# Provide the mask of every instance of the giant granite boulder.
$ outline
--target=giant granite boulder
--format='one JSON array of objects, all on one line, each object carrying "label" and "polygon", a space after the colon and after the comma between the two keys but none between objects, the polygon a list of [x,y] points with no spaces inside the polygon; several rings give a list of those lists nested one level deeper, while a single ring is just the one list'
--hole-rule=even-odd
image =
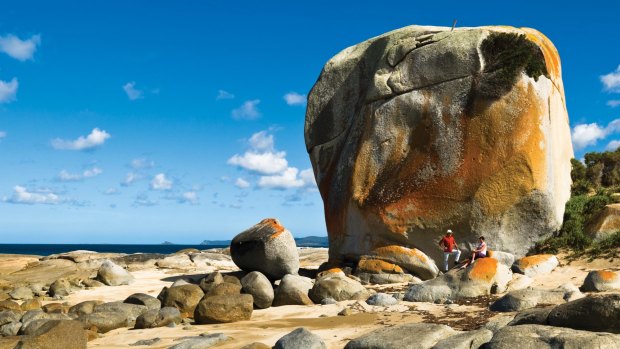
[{"label": "giant granite boulder", "polygon": [[324,205],[332,264],[354,261],[386,246],[415,247],[436,260],[442,256],[436,245],[445,230],[456,227],[457,241],[467,248],[477,242],[478,235],[484,235],[494,248],[521,256],[537,241],[560,227],[566,202],[570,196],[572,147],[558,53],[552,43],[540,32],[527,28],[497,27],[460,28],[409,26],[379,36],[345,49],[328,61],[308,97],[305,127],[305,140]]},{"label": "giant granite boulder", "polygon": [[282,226],[278,220],[269,218],[262,221],[245,231],[237,235],[231,242],[230,248],[231,256],[235,264],[241,269],[245,271],[259,271],[269,278],[275,280],[282,278],[285,274],[297,274],[299,267],[299,256],[293,236],[286,228]]}]

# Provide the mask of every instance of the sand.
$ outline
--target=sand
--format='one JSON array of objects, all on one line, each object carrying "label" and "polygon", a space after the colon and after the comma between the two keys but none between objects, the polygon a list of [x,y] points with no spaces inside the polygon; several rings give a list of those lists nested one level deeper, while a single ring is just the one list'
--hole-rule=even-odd
[{"label": "sand", "polygon": [[[285,306],[253,311],[252,320],[227,324],[205,325],[179,325],[173,328],[163,328],[135,330],[126,328],[118,329],[102,335],[88,343],[88,348],[130,348],[129,344],[158,337],[162,340],[148,348],[167,348],[178,343],[180,339],[205,333],[224,333],[232,339],[213,348],[239,348],[247,344],[259,341],[272,347],[279,338],[299,327],[304,327],[321,337],[329,348],[343,348],[349,340],[383,327],[414,322],[434,322],[447,324],[457,329],[470,329],[479,327],[493,317],[505,315],[487,311],[487,304],[500,296],[496,295],[450,305],[404,302],[388,307],[373,307],[364,302],[348,301],[333,305],[295,306]],[[149,268],[132,272],[136,280],[130,285],[112,287],[108,286],[78,290],[62,300],[72,305],[88,300],[121,301],[133,293],[146,293],[156,297],[163,287],[171,285],[176,279],[189,277],[196,280],[212,270],[218,269],[217,264],[205,268],[180,270]],[[53,262],[39,263],[37,256],[0,255],[0,279],[11,284],[34,280],[48,280],[61,276],[76,276],[92,275],[92,271],[78,270],[65,260]],[[595,269],[620,270],[620,261],[599,260],[591,261],[583,259],[569,261],[561,254],[559,267],[549,274],[536,277],[532,286],[551,289],[566,283],[580,286],[588,271]],[[319,266],[327,257],[327,249],[302,250],[302,265],[310,270]],[[375,290],[393,293],[404,292],[407,287],[406,283],[370,287]],[[348,316],[337,316],[345,308],[350,308],[353,314]],[[224,269],[231,270],[227,264]],[[54,302],[50,299],[43,303]]]}]

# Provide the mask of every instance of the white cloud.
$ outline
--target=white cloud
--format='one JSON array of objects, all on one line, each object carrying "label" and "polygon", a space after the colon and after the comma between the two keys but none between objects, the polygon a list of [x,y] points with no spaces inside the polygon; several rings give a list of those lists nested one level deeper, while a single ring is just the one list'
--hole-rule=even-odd
[{"label": "white cloud", "polygon": [[145,169],[154,167],[155,165],[154,161],[150,160],[146,158],[136,158],[131,161],[130,166],[134,169],[138,170],[141,169]]},{"label": "white cloud", "polygon": [[59,204],[63,202],[62,198],[56,194],[48,190],[29,191],[24,187],[18,185],[14,187],[14,191],[12,197],[4,197],[3,200],[5,202],[19,204],[27,204],[31,205],[38,204],[43,204],[54,205]]},{"label": "white cloud", "polygon": [[307,100],[307,96],[303,94],[300,94],[295,92],[286,93],[283,97],[286,102],[289,106],[302,106],[306,104]]},{"label": "white cloud", "polygon": [[156,175],[155,176],[151,182],[151,189],[156,190],[171,190],[173,185],[172,181],[166,178],[165,174],[161,173],[160,173]]},{"label": "white cloud", "polygon": [[610,100],[606,103],[607,105],[608,106],[614,108],[620,106],[620,100]]},{"label": "white cloud", "polygon": [[63,170],[59,173],[58,178],[61,181],[80,181],[86,178],[90,178],[95,177],[104,172],[98,167],[92,167],[94,168],[84,170],[82,173],[71,173],[65,170]]},{"label": "white cloud", "polygon": [[238,166],[247,170],[263,174],[275,174],[280,173],[287,169],[288,163],[285,157],[286,153],[282,151],[278,152],[268,152],[260,153],[253,151],[248,151],[241,155],[235,155],[228,160],[227,164]]},{"label": "white cloud", "polygon": [[28,39],[22,40],[11,34],[4,36],[0,36],[0,52],[4,52],[11,57],[21,61],[24,61],[33,59],[34,54],[41,41],[40,35],[33,35]]},{"label": "white cloud", "polygon": [[604,75],[601,76],[600,79],[604,86],[605,90],[612,92],[620,93],[620,66],[618,66],[618,68],[614,71],[608,74]]},{"label": "white cloud", "polygon": [[573,144],[577,149],[581,149],[589,145],[595,144],[599,139],[603,139],[606,137],[606,133],[605,129],[600,127],[597,123],[592,123],[590,124],[583,124],[577,125],[573,128],[572,135]]},{"label": "white cloud", "polygon": [[17,78],[13,78],[9,81],[4,81],[0,80],[0,103],[9,103],[15,100],[19,84]]},{"label": "white cloud", "polygon": [[288,165],[286,158],[286,151],[274,151],[274,137],[266,131],[260,131],[252,135],[248,141],[249,149],[242,155],[236,154],[228,159],[227,163],[250,171],[265,175],[271,175],[280,173],[287,169]]},{"label": "white cloud", "polygon": [[219,90],[218,93],[217,97],[216,95],[216,100],[220,100],[233,99],[235,98],[234,94],[231,93],[224,90]]},{"label": "white cloud", "polygon": [[272,151],[274,147],[274,138],[272,134],[270,134],[266,131],[261,131],[253,134],[250,138],[248,142],[251,148],[257,151]]},{"label": "white cloud", "polygon": [[235,182],[235,186],[241,189],[245,189],[250,187],[250,183],[242,178],[237,178]]},{"label": "white cloud", "polygon": [[8,134],[4,131],[0,131],[0,139],[2,139],[6,137],[7,135]]},{"label": "white cloud", "polygon": [[125,92],[130,100],[135,100],[143,98],[143,91],[135,88],[136,83],[133,81],[127,83],[122,87]]},{"label": "white cloud", "polygon": [[280,174],[269,176],[262,176],[259,178],[258,185],[259,188],[284,190],[294,188],[300,188],[315,185],[314,177],[311,169],[307,169],[300,172],[296,167],[290,167]]},{"label": "white cloud", "polygon": [[249,100],[244,102],[240,107],[233,110],[231,114],[234,119],[241,120],[253,120],[259,118],[261,115],[257,107],[261,100],[256,99],[254,100]]},{"label": "white cloud", "polygon": [[101,130],[95,127],[88,136],[85,137],[81,136],[77,139],[72,141],[57,139],[52,140],[52,148],[59,150],[90,150],[98,147],[104,144],[106,140],[112,136],[104,130]]},{"label": "white cloud", "polygon": [[132,184],[136,181],[143,178],[142,175],[139,174],[134,172],[129,172],[121,183],[122,186],[128,186]]},{"label": "white cloud", "polygon": [[178,202],[181,203],[188,203],[194,205],[200,204],[199,203],[199,199],[197,193],[194,191],[189,191],[185,192],[179,197]]}]

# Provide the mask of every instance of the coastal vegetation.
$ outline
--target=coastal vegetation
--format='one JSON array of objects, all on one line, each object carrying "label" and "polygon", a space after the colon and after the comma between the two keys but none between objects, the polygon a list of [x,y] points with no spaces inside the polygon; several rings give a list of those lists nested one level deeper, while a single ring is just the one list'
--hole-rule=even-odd
[{"label": "coastal vegetation", "polygon": [[620,229],[600,239],[594,239],[588,231],[588,227],[603,214],[604,209],[608,205],[620,202],[620,148],[612,151],[585,153],[584,162],[572,159],[571,163],[572,167],[571,176],[573,183],[571,189],[571,197],[566,205],[562,227],[556,234],[537,243],[532,252],[537,253],[557,253],[561,251],[567,251],[576,256],[605,257],[612,258],[620,256],[618,252],[620,245]]}]

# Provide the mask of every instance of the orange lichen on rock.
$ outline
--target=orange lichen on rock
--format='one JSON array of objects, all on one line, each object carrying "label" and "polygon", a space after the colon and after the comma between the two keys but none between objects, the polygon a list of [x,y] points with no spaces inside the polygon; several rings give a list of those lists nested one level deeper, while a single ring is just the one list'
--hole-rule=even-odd
[{"label": "orange lichen on rock", "polygon": [[270,236],[271,240],[277,237],[282,234],[285,230],[285,228],[280,224],[278,220],[271,218],[266,218],[268,219],[263,219],[259,224],[268,226],[275,232]]},{"label": "orange lichen on rock", "polygon": [[483,258],[476,260],[468,274],[469,279],[476,281],[482,281],[489,282],[494,279],[497,272],[498,265],[498,261],[493,258]]},{"label": "orange lichen on rock", "polygon": [[381,273],[400,274],[404,273],[403,269],[397,265],[377,259],[362,258],[358,263],[357,268],[359,272],[365,272],[377,274]]},{"label": "orange lichen on rock", "polygon": [[533,266],[541,264],[547,262],[554,257],[554,255],[548,254],[541,254],[539,255],[535,255],[529,256],[522,258],[517,262],[519,267],[523,269]]},{"label": "orange lichen on rock", "polygon": [[388,245],[390,246],[385,246],[374,249],[371,253],[373,255],[383,257],[401,258],[404,256],[417,259],[424,263],[428,262],[428,257],[416,249],[412,249],[401,246],[395,245]]},{"label": "orange lichen on rock", "polygon": [[601,280],[606,281],[611,281],[619,278],[619,275],[617,273],[610,271],[601,270],[597,272]]}]

